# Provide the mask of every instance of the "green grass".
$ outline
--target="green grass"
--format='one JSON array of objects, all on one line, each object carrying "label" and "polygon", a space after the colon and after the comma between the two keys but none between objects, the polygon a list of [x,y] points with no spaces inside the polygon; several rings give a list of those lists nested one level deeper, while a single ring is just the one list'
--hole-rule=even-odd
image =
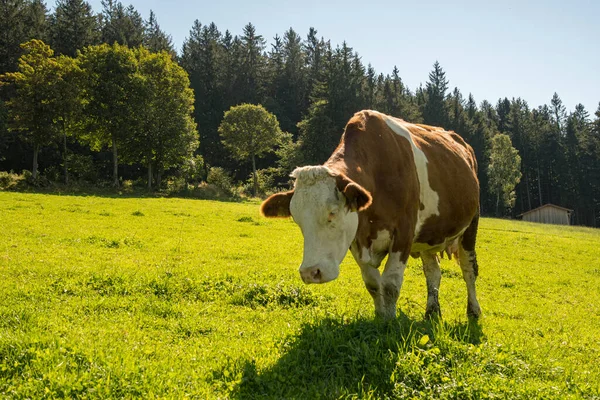
[{"label": "green grass", "polygon": [[373,303],[362,283],[358,267],[349,255],[342,265],[340,279],[326,285],[304,286],[296,272],[302,255],[301,234],[291,220],[267,220],[258,215],[258,202],[236,203],[175,199],[94,197],[0,192],[0,398],[85,398],[339,398],[600,398],[600,231],[573,227],[559,227],[489,219],[481,220],[478,247],[480,271],[478,294],[484,314],[477,325],[466,319],[466,289],[456,263],[443,260],[440,300],[444,322],[432,324],[423,320],[426,297],[425,281],[418,260],[410,260],[399,302],[402,313],[396,321],[386,323],[373,319]]}]

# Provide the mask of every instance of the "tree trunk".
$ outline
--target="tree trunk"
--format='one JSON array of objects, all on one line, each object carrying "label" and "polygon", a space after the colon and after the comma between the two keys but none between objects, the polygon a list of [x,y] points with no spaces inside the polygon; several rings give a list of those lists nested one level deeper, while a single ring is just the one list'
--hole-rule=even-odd
[{"label": "tree trunk", "polygon": [[539,201],[539,206],[543,205],[542,193],[541,180],[540,170],[539,166],[539,162],[538,161],[537,171],[538,179],[538,183]]},{"label": "tree trunk", "polygon": [[37,179],[38,175],[38,158],[39,148],[39,144],[35,143],[34,146],[33,162],[32,171],[32,177],[34,180]]},{"label": "tree trunk", "polygon": [[152,189],[152,163],[150,162],[148,162],[148,186],[147,186],[149,191],[153,190]]},{"label": "tree trunk", "polygon": [[67,137],[63,126],[63,153],[64,173],[64,179],[65,185],[69,185],[68,163],[67,158]]},{"label": "tree trunk", "polygon": [[258,187],[258,182],[256,168],[255,157],[253,153],[252,157],[253,171],[253,175],[254,193],[254,197],[257,197]]},{"label": "tree trunk", "polygon": [[529,184],[528,173],[527,171],[525,174],[525,183],[527,194],[528,210],[530,210],[532,209],[531,202],[531,196],[529,188]]},{"label": "tree trunk", "polygon": [[496,210],[496,216],[499,217],[500,217],[499,210],[500,199],[500,195],[501,189],[499,189],[497,193]]},{"label": "tree trunk", "polygon": [[164,171],[162,167],[163,166],[157,165],[156,168],[156,186],[157,190],[160,190],[161,185],[162,181],[162,175]]},{"label": "tree trunk", "polygon": [[119,187],[118,168],[118,160],[117,147],[116,138],[112,137],[113,158],[113,186],[115,187]]}]

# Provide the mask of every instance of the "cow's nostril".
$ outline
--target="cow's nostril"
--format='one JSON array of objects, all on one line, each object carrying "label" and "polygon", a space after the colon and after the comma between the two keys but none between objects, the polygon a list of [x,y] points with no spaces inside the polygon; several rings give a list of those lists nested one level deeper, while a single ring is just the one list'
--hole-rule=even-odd
[{"label": "cow's nostril", "polygon": [[320,269],[316,269],[311,272],[313,279],[318,280],[322,279],[321,278],[321,273]]}]

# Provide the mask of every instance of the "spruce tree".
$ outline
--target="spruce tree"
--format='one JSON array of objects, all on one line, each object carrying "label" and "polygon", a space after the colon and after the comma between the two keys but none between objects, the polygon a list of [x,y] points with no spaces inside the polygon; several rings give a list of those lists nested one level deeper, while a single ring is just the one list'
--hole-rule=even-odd
[{"label": "spruce tree", "polygon": [[150,15],[148,20],[145,24],[144,40],[143,43],[146,48],[153,52],[165,51],[171,55],[174,60],[176,54],[173,45],[171,36],[162,31],[158,23],[154,12],[150,9]]},{"label": "spruce tree", "polygon": [[317,86],[324,80],[323,58],[324,54],[325,43],[321,37],[320,41],[317,36],[317,30],[311,27],[305,41],[304,46],[306,65],[308,71],[307,84],[307,92],[309,96],[313,96]]},{"label": "spruce tree", "polygon": [[43,1],[11,0],[0,1],[0,73],[8,72],[12,72],[16,70],[19,57],[23,54],[21,44],[31,39],[36,39],[45,40],[46,32],[46,24],[47,20],[46,16],[47,10]]},{"label": "spruce tree", "polygon": [[217,27],[214,23],[204,26],[196,19],[189,36],[184,43],[181,61],[182,65],[189,75],[191,86],[195,93],[194,117],[199,129],[200,139],[200,151],[207,165],[214,166],[223,166],[225,155],[217,130],[225,109],[225,102],[223,97],[228,93],[222,82],[221,76],[226,70],[221,63],[224,58],[224,50],[221,44],[221,35]]},{"label": "spruce tree", "polygon": [[282,94],[283,118],[279,119],[282,129],[295,135],[297,134],[297,124],[300,120],[308,105],[307,86],[307,80],[305,66],[305,55],[302,49],[302,42],[301,37],[291,28],[284,33],[283,44],[284,68],[284,74],[282,84]]},{"label": "spruce tree", "polygon": [[86,46],[97,44],[100,39],[100,27],[98,17],[93,12],[91,5],[87,2],[83,0],[57,0],[55,11],[50,20],[50,32],[51,44],[55,51],[59,54],[75,57],[78,50],[82,49]]},{"label": "spruce tree", "polygon": [[426,98],[423,108],[423,119],[426,124],[445,127],[448,121],[445,103],[446,97],[446,92],[448,88],[448,80],[446,79],[446,75],[438,61],[436,61],[429,75],[429,80],[426,84],[426,90],[425,88]]},{"label": "spruce tree", "polygon": [[143,19],[139,13],[132,5],[125,7],[120,1],[106,0],[102,0],[103,9],[102,16],[103,25],[102,26],[102,42],[112,45],[116,43],[127,46],[131,48],[143,45],[145,28]]},{"label": "spruce tree", "polygon": [[256,29],[253,24],[249,23],[243,28],[243,34],[240,38],[241,45],[240,49],[241,69],[238,78],[238,90],[240,91],[241,101],[254,104],[261,103],[265,90],[266,60],[264,59],[263,52],[266,44],[264,38],[256,33]]}]

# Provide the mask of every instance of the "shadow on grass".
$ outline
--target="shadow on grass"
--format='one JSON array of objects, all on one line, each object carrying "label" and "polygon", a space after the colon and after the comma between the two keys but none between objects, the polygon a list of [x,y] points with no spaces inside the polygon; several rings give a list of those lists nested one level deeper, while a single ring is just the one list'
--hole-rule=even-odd
[{"label": "shadow on grass", "polygon": [[[256,398],[334,398],[351,394],[361,397],[379,397],[392,392],[398,380],[417,389],[424,383],[418,366],[413,373],[398,367],[404,359],[420,353],[425,354],[436,346],[438,341],[456,342],[463,347],[480,343],[483,336],[481,328],[476,322],[459,323],[453,324],[413,320],[404,315],[393,321],[385,321],[359,318],[350,322],[336,319],[327,319],[304,325],[298,334],[286,338],[280,345],[283,356],[270,368],[259,372],[254,361],[245,360],[226,366],[223,370],[213,373],[215,381],[224,383],[223,389],[229,392],[231,397],[239,399]],[[449,351],[441,344],[441,351]],[[420,361],[412,364],[418,365]]]}]

